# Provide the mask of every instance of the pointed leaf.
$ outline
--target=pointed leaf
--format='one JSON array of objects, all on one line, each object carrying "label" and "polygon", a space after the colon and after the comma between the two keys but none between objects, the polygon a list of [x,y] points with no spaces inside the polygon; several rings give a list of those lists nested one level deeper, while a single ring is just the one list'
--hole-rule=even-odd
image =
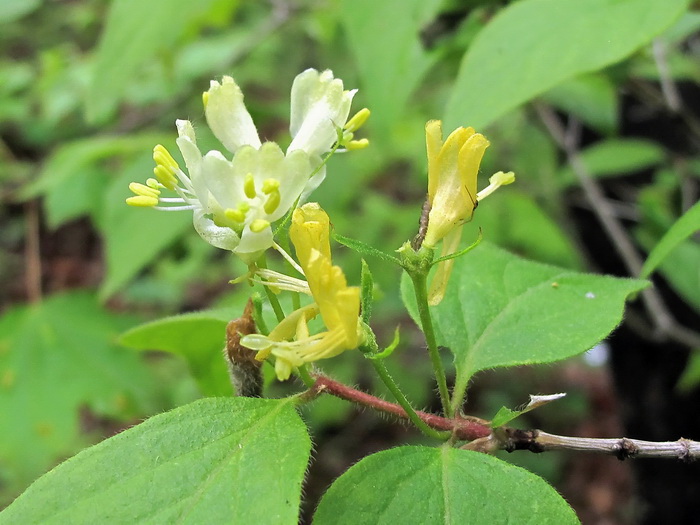
[{"label": "pointed leaf", "polygon": [[311,443],[305,427],[290,400],[269,400],[246,398],[208,398],[154,417],[139,425],[82,452],[43,476],[0,515],[0,525],[19,524],[32,525],[109,523],[131,525],[136,523],[161,524],[246,523],[264,524],[297,523],[302,482],[308,462]]},{"label": "pointed leaf", "polygon": [[555,523],[562,525],[580,523],[573,511],[562,497],[542,479],[529,472],[482,453],[449,448],[401,447],[368,456],[352,467],[336,480],[321,500],[314,519],[314,525],[373,524],[419,523],[429,525],[509,523],[519,524]]},{"label": "pointed leaf", "polygon": [[225,345],[226,329],[228,322],[241,316],[242,307],[228,308],[195,312],[168,317],[137,326],[122,335],[119,341],[124,345],[141,350],[161,350],[182,356],[186,361],[203,394],[212,396],[221,395],[231,395],[232,389],[222,352]]},{"label": "pointed leaf", "polygon": [[597,70],[624,59],[672,24],[687,8],[688,0],[578,0],[569,2],[560,0],[526,0],[512,3],[498,13],[478,35],[464,57],[446,112],[446,130],[465,124],[480,129],[488,125],[508,111],[548,90],[563,81],[583,73]]},{"label": "pointed leaf", "polygon": [[640,277],[645,278],[649,276],[676,247],[697,231],[700,230],[700,201],[688,210],[671,226],[654,248],[649,255],[643,266]]},{"label": "pointed leaf", "polygon": [[[457,372],[456,389],[462,391],[471,376],[478,371],[494,367],[553,362],[587,351],[611,332],[621,322],[625,300],[629,295],[646,287],[649,283],[645,281],[579,273],[547,265],[526,261],[483,242],[478,248],[456,262],[445,298],[432,312],[439,344],[448,347],[454,355]],[[402,280],[403,298],[413,318],[417,319],[413,292],[408,277]]]}]

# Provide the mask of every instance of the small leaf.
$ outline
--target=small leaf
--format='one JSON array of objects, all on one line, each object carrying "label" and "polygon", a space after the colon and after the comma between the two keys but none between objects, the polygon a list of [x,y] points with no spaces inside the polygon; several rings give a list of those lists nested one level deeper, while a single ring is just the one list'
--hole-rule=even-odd
[{"label": "small leaf", "polygon": [[579,523],[573,510],[559,494],[543,480],[534,474],[485,454],[445,447],[436,448],[410,446],[395,448],[366,457],[338,478],[321,500],[314,519],[315,525],[370,524],[375,525],[403,523],[438,524],[540,523],[573,524]]},{"label": "small leaf", "polygon": [[333,240],[355,251],[361,255],[375,257],[385,261],[399,265],[400,263],[398,258],[375,248],[361,241],[354,239],[332,232],[331,235]]},{"label": "small leaf", "polygon": [[136,523],[161,524],[246,523],[262,524],[297,523],[302,483],[309,456],[311,443],[305,427],[289,400],[269,400],[246,398],[204,399],[152,418],[71,458],[38,480],[0,515],[0,525],[13,524],[33,525],[106,523],[131,525]]},{"label": "small leaf", "polygon": [[[649,283],[645,281],[579,273],[521,259],[486,243],[482,243],[477,249],[457,261],[444,300],[431,310],[439,344],[449,348],[454,355],[457,374],[455,390],[462,391],[474,373],[494,367],[553,362],[579,354],[591,348],[610,333],[621,320],[625,301],[629,295],[646,287]],[[413,318],[418,321],[410,280],[405,277],[402,282],[402,296]]]},{"label": "small leaf", "polygon": [[496,428],[506,424],[521,415],[540,407],[562,398],[567,395],[564,393],[557,393],[559,394],[543,395],[530,395],[530,400],[525,406],[514,411],[504,407],[499,410],[491,421],[491,427]]},{"label": "small leaf", "polygon": [[222,351],[225,345],[226,327],[229,321],[240,316],[244,309],[240,307],[201,311],[168,317],[154,321],[132,328],[121,336],[120,341],[124,345],[141,350],[161,350],[182,356],[186,361],[203,394],[211,396],[222,395],[231,395],[232,391]]},{"label": "small leaf", "polygon": [[640,273],[640,278],[645,278],[649,276],[676,247],[697,231],[700,230],[700,202],[698,202],[683,214],[667,231],[651,252],[646,260]]},{"label": "small leaf", "polygon": [[671,25],[687,8],[689,0],[579,0],[568,2],[560,0],[526,0],[512,3],[500,11],[478,35],[464,57],[445,113],[446,129],[452,129],[459,125],[467,124],[478,129],[485,127],[510,110],[566,80],[587,72],[595,71],[624,59]]}]

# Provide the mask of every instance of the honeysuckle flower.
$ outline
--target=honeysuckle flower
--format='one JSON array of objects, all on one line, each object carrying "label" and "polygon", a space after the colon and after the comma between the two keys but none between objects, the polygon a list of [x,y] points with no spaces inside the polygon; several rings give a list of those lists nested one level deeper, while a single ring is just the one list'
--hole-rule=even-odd
[{"label": "honeysuckle flower", "polygon": [[[295,311],[279,323],[268,336],[257,334],[246,335],[240,340],[243,346],[258,351],[258,359],[264,359],[271,355],[276,356],[275,368],[278,379],[284,380],[289,377],[293,368],[321,359],[333,357],[347,350],[356,348],[365,341],[359,316],[360,300],[360,291],[358,287],[348,287],[342,268],[332,265],[329,239],[330,225],[328,216],[317,203],[308,203],[294,211],[289,233],[301,268],[307,280],[306,286],[301,285],[296,291],[311,294],[314,302]],[[320,313],[327,330],[310,336],[307,323]],[[285,289],[294,289],[291,281],[284,281]],[[273,280],[273,286],[280,282]]]},{"label": "honeysuckle flower", "polygon": [[[499,172],[490,177],[490,185],[477,194],[477,177],[481,161],[489,142],[482,134],[478,133],[472,128],[456,128],[443,143],[441,120],[431,120],[426,125],[426,145],[428,161],[428,200],[430,207],[428,222],[423,245],[433,248],[442,240],[442,257],[456,253],[460,243],[463,225],[471,220],[476,207],[481,200],[492,193],[500,186],[512,183],[516,179],[513,172]],[[454,263],[454,258],[440,263],[433,279],[429,293],[429,303],[435,305],[441,301]]]},{"label": "honeysuckle flower", "polygon": [[[253,261],[273,243],[271,224],[285,215],[296,202],[305,198],[326,177],[323,155],[338,148],[357,149],[368,144],[366,140],[353,140],[354,133],[370,114],[365,108],[348,121],[350,106],[356,90],[344,90],[342,80],[334,78],[330,70],[319,72],[309,68],[297,76],[292,86],[290,128],[292,140],[285,154],[275,142],[262,142],[244,102],[241,90],[232,77],[223,77],[222,82],[212,81],[209,90],[203,94],[206,120],[213,133],[231,156],[214,149],[203,155],[197,145],[194,128],[188,120],[176,120],[178,135],[177,144],[186,166],[186,173],[164,146],[159,145],[154,148],[155,176],[144,184],[132,183],[129,187],[135,195],[127,200],[127,204],[169,210],[192,210],[194,227],[203,239],[216,247],[232,251],[249,263]],[[160,197],[163,189],[173,190],[179,197]]]}]

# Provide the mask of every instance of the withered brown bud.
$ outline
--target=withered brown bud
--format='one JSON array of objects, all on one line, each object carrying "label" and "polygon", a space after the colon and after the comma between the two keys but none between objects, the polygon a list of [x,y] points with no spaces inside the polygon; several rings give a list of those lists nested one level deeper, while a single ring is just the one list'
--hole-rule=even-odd
[{"label": "withered brown bud", "polygon": [[249,299],[242,316],[229,322],[226,329],[226,346],[224,350],[224,355],[227,363],[232,384],[236,395],[246,397],[261,397],[263,382],[261,368],[263,363],[255,359],[257,352],[242,346],[240,342],[242,336],[256,333],[256,326],[252,315],[253,311],[253,302]]}]

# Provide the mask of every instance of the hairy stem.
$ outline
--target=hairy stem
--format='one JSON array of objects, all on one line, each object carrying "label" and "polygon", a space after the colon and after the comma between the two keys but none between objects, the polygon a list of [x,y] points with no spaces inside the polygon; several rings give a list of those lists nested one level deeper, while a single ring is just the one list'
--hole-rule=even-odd
[{"label": "hairy stem", "polygon": [[390,391],[404,411],[408,419],[422,432],[427,436],[442,440],[449,438],[451,434],[448,432],[441,432],[433,429],[420,418],[408,400],[390,375],[385,365],[381,359],[371,359],[370,361],[382,381]]},{"label": "hairy stem", "polygon": [[451,418],[454,413],[450,404],[445,372],[439,352],[431,315],[429,309],[427,294],[427,280],[425,274],[413,273],[408,273],[412,280],[422,329],[424,333],[429,354],[437,383],[443,411],[447,418]]}]

